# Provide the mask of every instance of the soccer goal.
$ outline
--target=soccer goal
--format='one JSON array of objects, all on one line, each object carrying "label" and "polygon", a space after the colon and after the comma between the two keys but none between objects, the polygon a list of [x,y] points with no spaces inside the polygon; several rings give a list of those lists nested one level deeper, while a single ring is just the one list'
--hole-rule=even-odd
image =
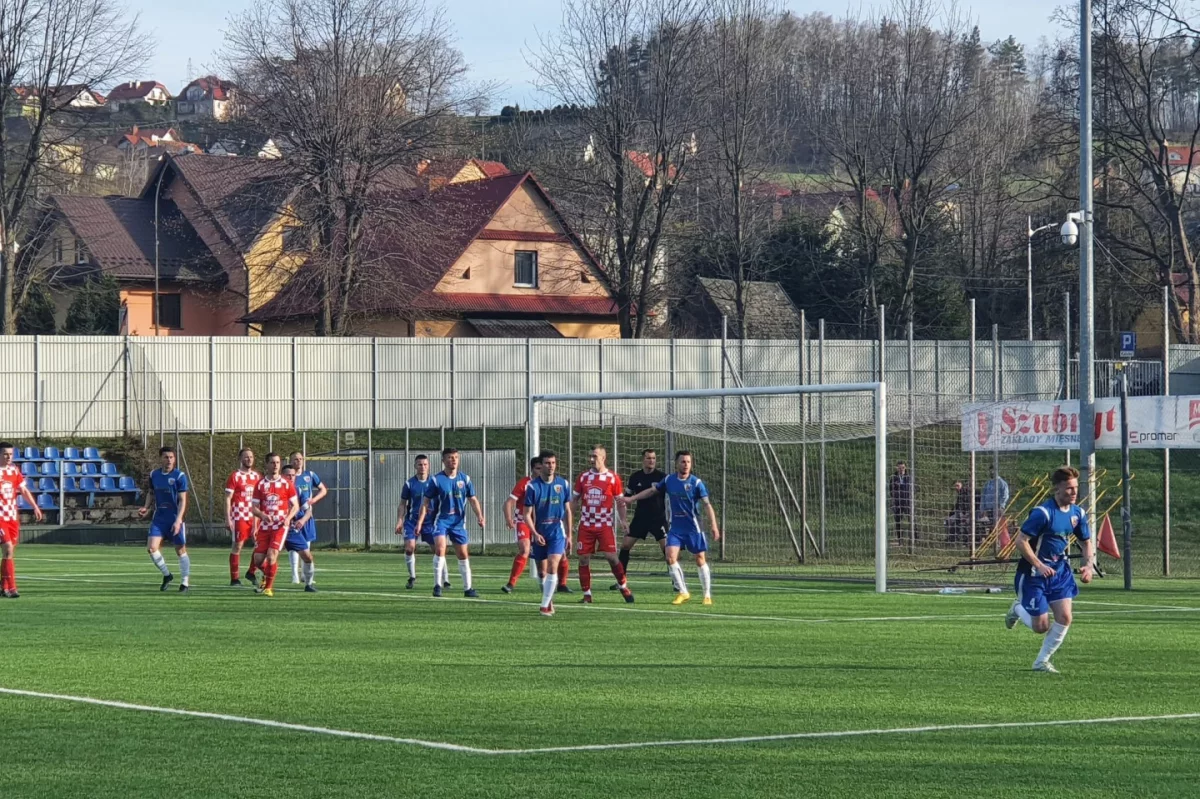
[{"label": "soccer goal", "polygon": [[[724,535],[710,546],[727,571],[804,576],[840,576],[873,581],[878,591],[888,590],[888,397],[884,383],[852,384],[542,395],[529,397],[529,451],[551,450],[558,454],[560,472],[569,478],[588,467],[590,450],[597,444],[606,447],[609,466],[626,480],[644,465],[647,451],[653,451],[659,471],[672,472],[674,452],[686,449],[693,454],[694,472],[706,483]],[[653,557],[656,548],[643,545],[642,554]]]}]

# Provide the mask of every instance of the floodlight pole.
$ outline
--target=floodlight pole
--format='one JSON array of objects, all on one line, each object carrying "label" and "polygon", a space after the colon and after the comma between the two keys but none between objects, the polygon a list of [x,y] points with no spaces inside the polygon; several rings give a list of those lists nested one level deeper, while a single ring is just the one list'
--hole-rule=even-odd
[{"label": "floodlight pole", "polygon": [[1080,153],[1079,288],[1079,387],[1081,484],[1086,485],[1086,508],[1091,524],[1095,524],[1096,502],[1095,413],[1094,348],[1095,326],[1094,321],[1093,228],[1092,79],[1092,0],[1080,0],[1080,92],[1079,109]]}]

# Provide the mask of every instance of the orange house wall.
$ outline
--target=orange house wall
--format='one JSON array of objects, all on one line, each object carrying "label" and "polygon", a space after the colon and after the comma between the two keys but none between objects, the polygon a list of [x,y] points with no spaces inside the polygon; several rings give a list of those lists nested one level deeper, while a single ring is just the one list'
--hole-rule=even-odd
[{"label": "orange house wall", "polygon": [[[188,288],[164,287],[159,293],[181,294],[181,328],[159,328],[158,336],[246,336],[245,325],[237,322],[240,315],[237,297],[219,292],[204,291]],[[155,336],[153,318],[153,299],[154,293],[152,289],[123,289],[120,298],[126,304],[129,335]]]}]

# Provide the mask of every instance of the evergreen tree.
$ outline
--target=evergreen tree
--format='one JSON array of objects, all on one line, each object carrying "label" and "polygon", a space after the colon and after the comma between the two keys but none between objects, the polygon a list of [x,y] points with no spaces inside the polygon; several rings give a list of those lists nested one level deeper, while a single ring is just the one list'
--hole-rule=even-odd
[{"label": "evergreen tree", "polygon": [[16,331],[17,335],[52,335],[56,333],[55,310],[53,303],[41,284],[34,284],[27,294],[24,302],[18,312],[16,323],[17,327]]},{"label": "evergreen tree", "polygon": [[117,335],[119,331],[120,299],[118,284],[112,276],[106,275],[98,280],[90,278],[85,281],[68,310],[63,332],[72,335]]}]

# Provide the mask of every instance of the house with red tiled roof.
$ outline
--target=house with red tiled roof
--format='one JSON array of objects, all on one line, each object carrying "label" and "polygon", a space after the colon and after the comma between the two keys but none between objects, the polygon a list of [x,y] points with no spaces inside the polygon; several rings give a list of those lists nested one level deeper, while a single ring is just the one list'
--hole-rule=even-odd
[{"label": "house with red tiled roof", "polygon": [[417,165],[416,173],[420,181],[429,189],[435,190],[444,186],[511,175],[510,171],[503,163],[473,158],[430,161],[424,159]]},{"label": "house with red tiled roof", "polygon": [[[424,185],[407,191],[381,193],[374,198],[380,223],[367,225],[362,271],[348,301],[355,334],[381,336],[455,337],[618,338],[617,307],[601,278],[600,265],[558,211],[533,174],[524,173],[450,184],[429,191]],[[321,309],[321,294],[327,271],[317,259],[302,267],[272,300],[245,318],[269,336],[310,332]]]},{"label": "house with red tiled roof", "polygon": [[[165,157],[138,198],[54,198],[42,235],[30,248],[56,276],[56,284],[65,293],[90,270],[113,274],[119,281],[131,331],[144,335],[304,335],[313,333],[329,272],[296,208],[301,178],[285,160],[189,154]],[[380,177],[373,195],[357,278],[347,297],[351,331],[358,335],[406,336],[619,337],[616,306],[602,280],[600,266],[531,174],[509,174],[430,187],[413,168],[397,168]],[[158,273],[160,321],[154,326],[155,291],[145,281]],[[152,245],[156,228],[160,237],[156,261]],[[162,243],[168,227],[174,239],[168,247]]]},{"label": "house with red tiled roof", "polygon": [[110,111],[115,112],[137,105],[166,106],[174,99],[163,83],[151,80],[144,81],[138,80],[120,84],[112,89],[107,96],[106,101]]},{"label": "house with red tiled roof", "polygon": [[232,104],[236,93],[236,86],[232,82],[210,75],[192,81],[182,90],[175,100],[176,115],[179,120],[202,118],[210,118],[222,121],[229,119],[232,115],[233,108]]},{"label": "house with red tiled roof", "polygon": [[[106,103],[105,97],[84,84],[71,84],[51,88],[48,94],[50,99],[47,105],[57,109],[61,108],[82,111],[89,111],[99,109]],[[41,102],[41,93],[37,87],[25,86],[15,86],[12,90],[23,114],[35,115]]]}]

